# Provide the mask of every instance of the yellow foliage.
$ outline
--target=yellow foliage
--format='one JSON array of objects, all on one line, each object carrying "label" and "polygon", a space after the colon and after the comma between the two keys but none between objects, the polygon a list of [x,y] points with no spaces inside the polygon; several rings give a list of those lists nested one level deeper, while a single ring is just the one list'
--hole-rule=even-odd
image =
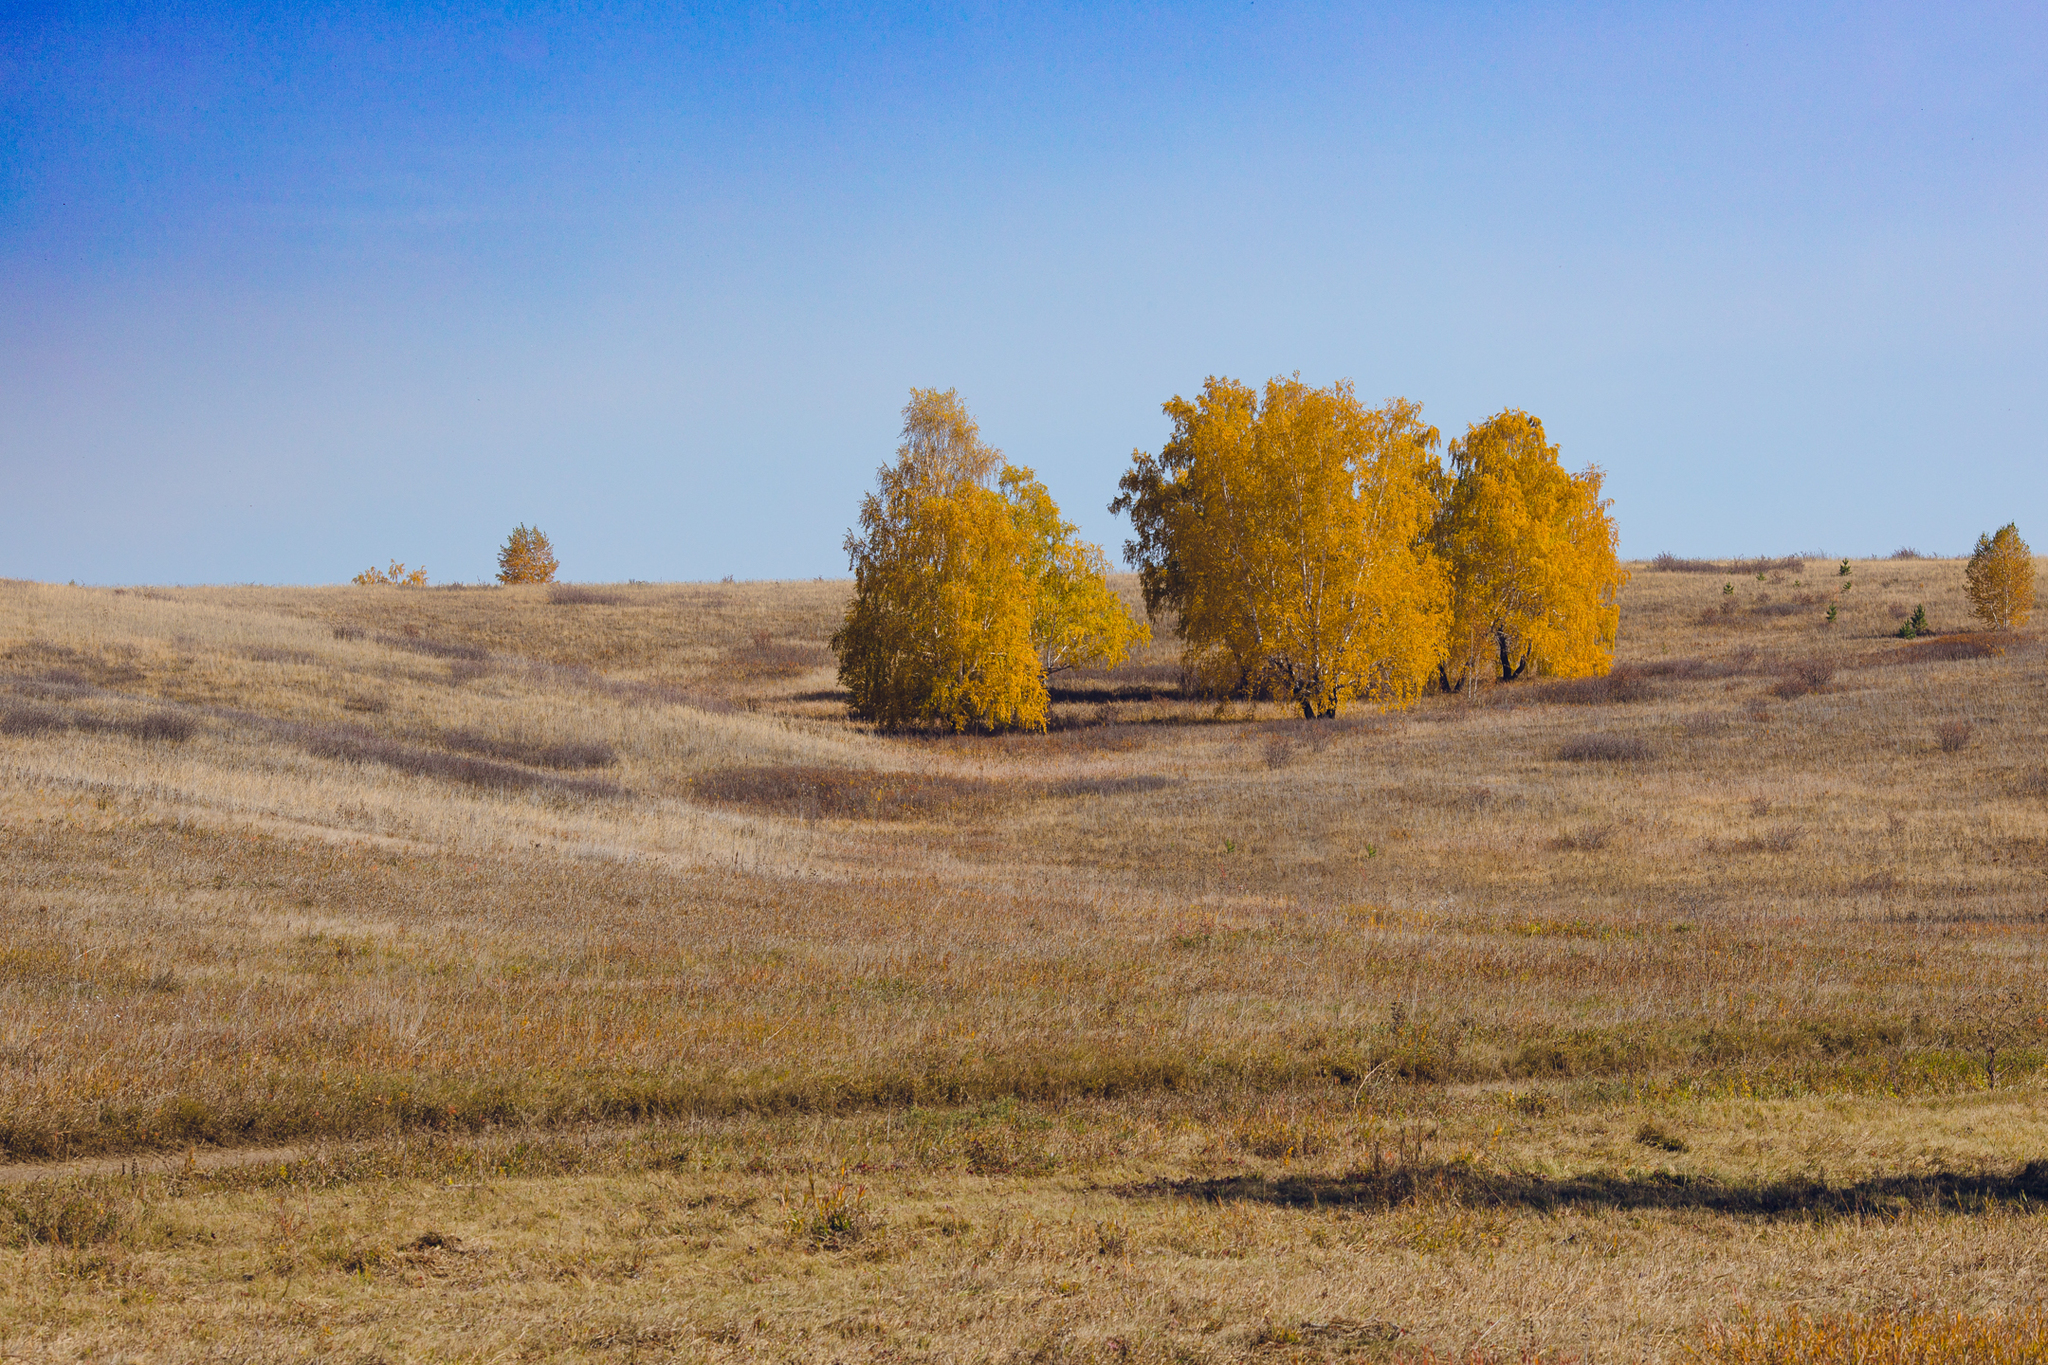
[{"label": "yellow foliage", "polygon": [[1087,661],[1119,662],[1143,629],[1125,613],[1105,581],[1100,550],[1078,542],[1032,471],[1010,466],[979,438],[978,428],[954,391],[912,390],[896,464],[882,468],[846,544],[857,584],[842,627],[833,640],[853,716],[887,725],[938,723],[954,730],[1043,729],[1048,711],[1045,672]]},{"label": "yellow foliage", "polygon": [[361,586],[384,585],[407,586],[426,586],[428,581],[424,566],[408,570],[402,562],[391,560],[386,570],[379,570],[373,566],[354,576],[351,580],[353,584]]},{"label": "yellow foliage", "polygon": [[2030,548],[2011,522],[1992,535],[1981,535],[1966,569],[1966,591],[1975,613],[1989,629],[2002,630],[2023,626],[2030,618],[2034,595],[2034,566]]},{"label": "yellow foliage", "polygon": [[537,528],[530,528],[521,522],[510,535],[499,553],[499,581],[504,584],[545,583],[554,581],[559,565],[548,537]]},{"label": "yellow foliage", "polygon": [[1140,568],[1149,611],[1177,614],[1189,669],[1217,690],[1286,696],[1309,717],[1333,716],[1351,699],[1385,707],[1404,705],[1420,693],[1442,654],[1446,626],[1444,570],[1426,537],[1434,514],[1437,431],[1421,422],[1419,405],[1400,398],[1367,410],[1347,382],[1317,390],[1297,378],[1269,380],[1262,394],[1237,381],[1211,377],[1193,403],[1177,396],[1163,407],[1175,425],[1172,438],[1157,457],[1137,451],[1112,510],[1130,512],[1137,533],[1126,552]]},{"label": "yellow foliage", "polygon": [[1619,621],[1617,591],[1628,580],[1617,559],[1615,527],[1601,494],[1603,474],[1595,467],[1574,475],[1564,470],[1537,417],[1508,409],[1473,427],[1450,447],[1450,482],[1435,531],[1436,545],[1449,566],[1451,615],[1447,661],[1441,677],[1446,690],[1457,690],[1486,670],[1491,654],[1503,681],[1521,676],[1533,662],[1543,674],[1560,677],[1604,676],[1612,666]]},{"label": "yellow foliage", "polygon": [[1088,662],[1112,667],[1124,660],[1133,646],[1151,639],[1149,627],[1133,618],[1107,583],[1108,566],[1100,547],[1074,539],[1077,527],[1063,520],[1049,493],[1028,468],[1006,467],[1000,479],[1002,491],[1026,537],[1027,575],[1036,583],[1032,636],[1042,672],[1047,675]]}]

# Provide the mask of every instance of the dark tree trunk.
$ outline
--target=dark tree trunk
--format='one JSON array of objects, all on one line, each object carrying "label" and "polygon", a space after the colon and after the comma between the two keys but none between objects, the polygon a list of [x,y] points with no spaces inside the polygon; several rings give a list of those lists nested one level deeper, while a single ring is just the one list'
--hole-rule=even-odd
[{"label": "dark tree trunk", "polygon": [[1496,630],[1496,639],[1502,682],[1517,680],[1523,674],[1533,655],[1525,655],[1519,663],[1511,663],[1508,640],[1504,632]]},{"label": "dark tree trunk", "polygon": [[1439,666],[1439,674],[1441,689],[1446,694],[1457,694],[1462,688],[1466,680],[1463,676],[1457,684],[1453,685],[1448,677],[1447,665],[1441,660]]}]

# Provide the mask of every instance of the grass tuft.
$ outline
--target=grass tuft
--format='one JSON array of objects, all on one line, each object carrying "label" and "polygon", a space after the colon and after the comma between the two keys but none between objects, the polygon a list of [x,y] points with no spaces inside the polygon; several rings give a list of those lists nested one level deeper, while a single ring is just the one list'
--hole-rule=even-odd
[{"label": "grass tuft", "polygon": [[1959,753],[1968,747],[1975,733],[1974,727],[1969,721],[1958,719],[1949,719],[1936,723],[1931,729],[1939,750],[1946,754]]}]

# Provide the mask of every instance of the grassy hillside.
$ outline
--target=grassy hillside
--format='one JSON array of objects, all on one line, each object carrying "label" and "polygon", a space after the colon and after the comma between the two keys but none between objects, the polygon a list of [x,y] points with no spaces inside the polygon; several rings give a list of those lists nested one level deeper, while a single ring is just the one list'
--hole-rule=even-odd
[{"label": "grassy hillside", "polygon": [[[336,1353],[354,1358],[1275,1360],[1439,1356],[1791,1359],[1885,1324],[1939,1353],[1984,1332],[2043,1343],[2036,1249],[2048,1183],[2041,945],[2048,905],[2048,680],[2040,641],[1968,634],[1959,562],[1880,561],[1745,574],[1636,570],[1612,679],[1528,682],[1310,725],[1275,707],[1183,699],[1170,639],[1117,672],[1062,678],[1049,734],[1002,738],[877,736],[845,721],[827,648],[844,583],[461,589],[92,589],[0,582],[0,1351],[25,1358]],[[1907,643],[1891,633],[1922,602],[1940,635]]]}]

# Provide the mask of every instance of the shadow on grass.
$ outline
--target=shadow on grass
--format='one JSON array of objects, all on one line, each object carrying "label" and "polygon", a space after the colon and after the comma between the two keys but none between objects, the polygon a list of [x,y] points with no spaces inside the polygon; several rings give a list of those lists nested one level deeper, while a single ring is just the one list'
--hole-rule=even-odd
[{"label": "shadow on grass", "polygon": [[1477,1206],[1522,1207],[1551,1213],[1567,1209],[1680,1210],[1765,1217],[1883,1216],[1915,1211],[1986,1213],[1995,1209],[2048,1210],[2048,1160],[2037,1160],[2009,1173],[1942,1173],[1879,1177],[1841,1185],[1807,1178],[1760,1181],[1726,1181],[1710,1176],[1664,1173],[1633,1175],[1587,1174],[1558,1178],[1523,1172],[1483,1172],[1456,1163],[1353,1171],[1338,1175],[1244,1176],[1204,1180],[1160,1180],[1119,1190],[1126,1197],[1188,1198],[1209,1202],[1253,1202],[1289,1207],[1391,1207],[1422,1201],[1451,1200]]}]

